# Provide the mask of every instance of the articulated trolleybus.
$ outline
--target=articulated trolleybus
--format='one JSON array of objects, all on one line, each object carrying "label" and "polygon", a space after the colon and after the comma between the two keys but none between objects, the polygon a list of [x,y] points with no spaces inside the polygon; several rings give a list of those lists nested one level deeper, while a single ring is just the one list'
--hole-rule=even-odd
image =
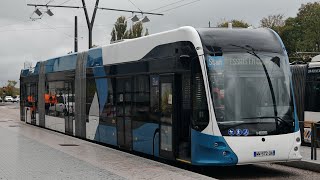
[{"label": "articulated trolleybus", "polygon": [[129,151],[143,153],[168,160],[180,161],[194,165],[232,165],[265,162],[300,160],[300,134],[293,96],[288,58],[282,42],[276,33],[268,29],[195,29],[191,27],[183,27],[178,29],[131,40],[127,40],[82,52],[38,62],[33,70],[25,69],[21,71],[21,120],[27,123]]}]

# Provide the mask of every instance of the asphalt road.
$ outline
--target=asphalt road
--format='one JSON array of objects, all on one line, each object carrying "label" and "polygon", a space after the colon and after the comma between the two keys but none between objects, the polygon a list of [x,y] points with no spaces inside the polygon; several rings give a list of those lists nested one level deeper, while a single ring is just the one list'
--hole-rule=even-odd
[{"label": "asphalt road", "polygon": [[267,163],[267,164],[248,165],[229,167],[208,167],[201,170],[198,169],[194,171],[207,176],[219,179],[285,179],[296,180],[294,179],[301,180],[313,180],[320,179],[320,173],[308,171],[300,169],[279,165],[275,164],[271,164]]},{"label": "asphalt road", "polygon": [[[196,172],[200,174],[214,178],[221,179],[285,179],[296,180],[294,179],[301,180],[313,180],[320,179],[320,173],[289,167],[281,165],[275,164],[266,163],[266,164],[247,165],[228,167],[207,167],[203,168],[181,165],[174,165],[181,168]],[[19,103],[0,103],[0,114],[5,114],[6,118],[15,119],[19,119]]]}]

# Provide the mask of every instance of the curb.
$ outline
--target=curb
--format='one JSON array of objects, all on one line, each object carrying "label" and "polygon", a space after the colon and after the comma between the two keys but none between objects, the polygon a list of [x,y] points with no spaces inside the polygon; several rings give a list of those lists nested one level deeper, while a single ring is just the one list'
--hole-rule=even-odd
[{"label": "curb", "polygon": [[319,163],[315,163],[310,161],[290,161],[292,162],[287,162],[275,163],[277,164],[287,166],[293,167],[306,170],[312,171],[320,173],[320,165]]}]

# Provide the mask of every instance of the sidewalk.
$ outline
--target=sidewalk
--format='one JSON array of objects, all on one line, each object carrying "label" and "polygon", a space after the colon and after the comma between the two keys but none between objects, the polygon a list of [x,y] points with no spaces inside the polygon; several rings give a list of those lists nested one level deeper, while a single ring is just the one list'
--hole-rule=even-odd
[{"label": "sidewalk", "polygon": [[318,172],[320,172],[320,148],[317,148],[317,160],[311,160],[311,147],[305,146],[301,146],[300,150],[302,157],[303,157],[301,161],[296,161],[281,163],[277,163],[279,164],[302,169]]},{"label": "sidewalk", "polygon": [[200,179],[212,179],[212,178],[196,173],[151,160],[130,154],[93,143],[76,138],[26,124],[19,120],[19,107],[16,105],[0,106],[0,179],[53,179],[122,179],[179,179],[183,180]]}]

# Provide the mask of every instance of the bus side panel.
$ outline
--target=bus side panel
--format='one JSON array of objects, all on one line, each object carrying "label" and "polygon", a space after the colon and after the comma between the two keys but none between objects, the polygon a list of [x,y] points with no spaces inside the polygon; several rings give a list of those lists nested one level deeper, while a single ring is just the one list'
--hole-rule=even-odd
[{"label": "bus side panel", "polygon": [[116,127],[112,126],[108,126],[103,124],[99,124],[96,132],[94,140],[100,142],[116,146],[117,144],[117,132]]},{"label": "bus side panel", "polygon": [[[86,122],[86,137],[87,139],[99,141],[99,137],[96,135],[97,129],[98,131],[99,119],[99,107],[97,93],[95,93],[93,97],[92,103],[91,104],[89,108],[89,116],[87,121]],[[92,96],[89,94],[87,94],[87,96]],[[87,85],[89,84],[88,82]]]},{"label": "bus side panel", "polygon": [[204,134],[198,131],[192,129],[191,134],[191,152],[192,164],[197,165],[236,165],[238,162],[238,158],[237,156],[229,146],[226,141],[222,136],[215,136]]},{"label": "bus side panel", "polygon": [[159,124],[153,123],[147,123],[136,121],[134,121],[133,126],[134,127],[138,127],[133,129],[133,150],[151,155],[159,156],[159,134],[155,132],[157,131],[155,130],[159,128]]}]

